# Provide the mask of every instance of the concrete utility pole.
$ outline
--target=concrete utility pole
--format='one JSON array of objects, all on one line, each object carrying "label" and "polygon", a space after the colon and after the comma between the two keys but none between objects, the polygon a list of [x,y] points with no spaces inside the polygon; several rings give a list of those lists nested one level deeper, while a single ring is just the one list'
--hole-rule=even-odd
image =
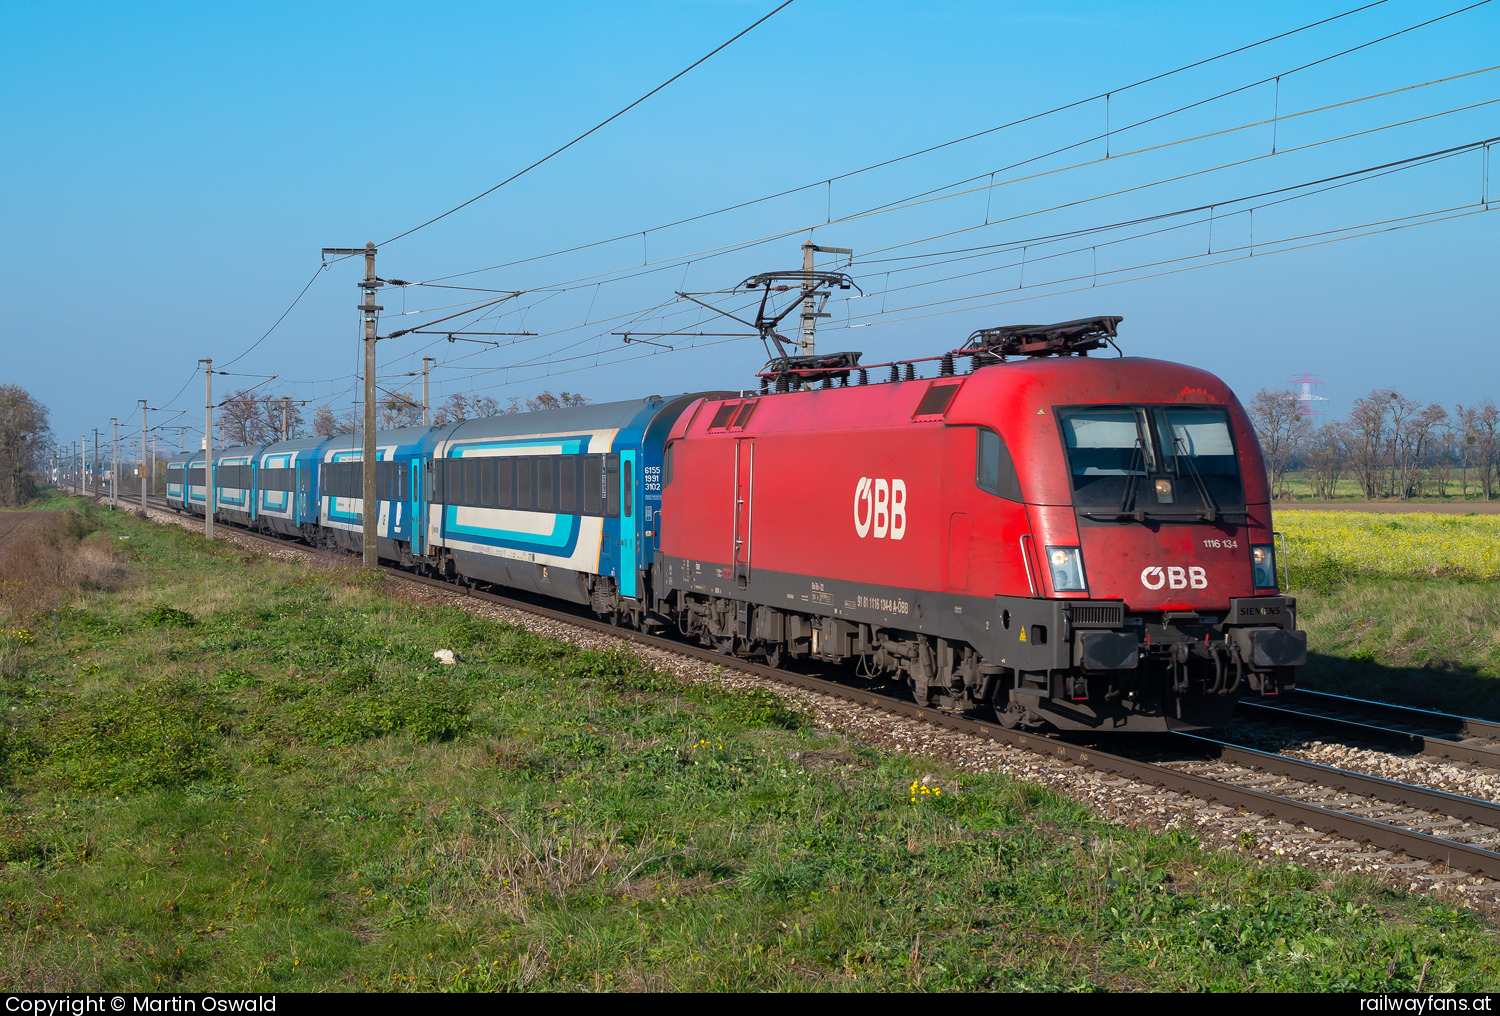
[{"label": "concrete utility pole", "polygon": [[803,270],[807,279],[803,284],[803,296],[801,317],[802,335],[801,345],[803,354],[811,354],[815,352],[815,333],[817,318],[831,316],[814,303],[815,299],[821,294],[826,299],[828,293],[819,294],[817,281],[812,278],[814,267],[814,252],[853,255],[852,249],[817,245],[810,241],[802,243],[803,261]]},{"label": "concrete utility pole", "polygon": [[94,491],[97,495],[99,479],[98,475],[99,471],[99,451],[98,447],[99,433],[98,428],[93,428],[94,439],[93,446],[93,473],[94,477],[93,486]]},{"label": "concrete utility pole", "polygon": [[139,400],[141,404],[141,470],[140,497],[142,514],[147,511],[147,484],[146,469],[148,436],[147,429],[147,400],[143,398]]},{"label": "concrete utility pole", "polygon": [[284,443],[288,438],[288,424],[289,398],[284,396],[283,400],[281,418],[281,439]]},{"label": "concrete utility pole", "polygon": [[376,246],[372,242],[366,244],[365,257],[364,299],[361,306],[364,316],[364,386],[362,474],[363,565],[371,570],[378,566],[377,528],[378,508],[376,485],[376,333],[378,308],[375,304],[375,290],[378,286],[375,270]]},{"label": "concrete utility pole", "polygon": [[323,255],[353,256],[363,254],[365,261],[365,276],[359,285],[365,292],[359,308],[364,314],[364,334],[363,435],[361,462],[362,481],[362,542],[364,567],[372,569],[378,566],[377,530],[378,506],[376,491],[376,391],[375,380],[376,358],[376,314],[384,308],[375,304],[375,292],[381,285],[375,274],[375,260],[377,249],[373,242],[368,242],[364,248],[322,248]]},{"label": "concrete utility pole", "polygon": [[429,394],[429,363],[435,362],[435,358],[424,356],[422,372],[423,382],[423,394],[422,398],[423,412],[423,426],[431,426],[431,418]]},{"label": "concrete utility pole", "polygon": [[206,394],[205,436],[204,440],[205,538],[210,540],[214,538],[214,517],[216,506],[216,493],[213,475],[212,462],[213,403],[212,398],[212,358],[206,358],[200,362],[205,363]]},{"label": "concrete utility pole", "polygon": [[97,480],[95,480],[91,486],[87,459],[88,453],[87,432],[81,436],[80,448],[82,449],[83,462],[82,475],[83,490],[87,493],[90,489],[97,490]]},{"label": "concrete utility pole", "polygon": [[118,431],[118,418],[112,418],[112,468],[110,490],[110,506],[113,511],[118,503],[117,493],[119,482],[119,454]]}]

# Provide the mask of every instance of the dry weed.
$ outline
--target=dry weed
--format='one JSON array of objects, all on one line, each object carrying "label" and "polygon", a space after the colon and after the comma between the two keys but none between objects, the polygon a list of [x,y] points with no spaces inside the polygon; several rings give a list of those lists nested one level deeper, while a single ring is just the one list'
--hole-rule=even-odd
[{"label": "dry weed", "polygon": [[6,616],[23,621],[40,616],[60,605],[70,592],[79,589],[110,590],[115,588],[123,570],[122,558],[105,538],[85,532],[72,513],[45,529],[29,533],[0,545],[0,607]]}]

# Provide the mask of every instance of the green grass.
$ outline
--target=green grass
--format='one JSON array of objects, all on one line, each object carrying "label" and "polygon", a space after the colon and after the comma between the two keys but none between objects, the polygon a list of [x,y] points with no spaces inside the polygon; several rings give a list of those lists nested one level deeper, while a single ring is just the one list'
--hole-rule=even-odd
[{"label": "green grass", "polygon": [[[1357,880],[1203,851],[1188,838],[1105,824],[1067,798],[996,775],[959,774],[923,759],[877,752],[818,728],[771,696],[684,684],[623,655],[587,652],[451,609],[414,604],[376,577],[261,560],[177,529],[91,511],[103,539],[128,550],[127,579],[113,592],[77,591],[61,610],[29,622],[35,645],[8,644],[1,679],[0,988],[72,990],[569,989],[1122,989],[1411,990],[1426,963],[1428,990],[1488,990],[1500,981],[1500,948],[1478,915]],[[455,650],[457,667],[432,660],[436,648]]]}]

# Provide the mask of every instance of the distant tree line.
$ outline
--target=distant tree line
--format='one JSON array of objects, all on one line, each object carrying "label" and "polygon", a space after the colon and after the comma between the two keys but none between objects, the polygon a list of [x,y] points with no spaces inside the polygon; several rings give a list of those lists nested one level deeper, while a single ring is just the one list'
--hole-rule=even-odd
[{"label": "distant tree line", "polygon": [[1274,497],[1288,496],[1287,473],[1297,467],[1306,473],[1317,499],[1332,497],[1339,482],[1347,477],[1356,481],[1366,499],[1420,497],[1426,494],[1444,495],[1456,479],[1465,499],[1471,490],[1490,501],[1500,486],[1500,411],[1491,398],[1470,406],[1456,405],[1451,412],[1437,403],[1422,404],[1391,389],[1380,389],[1354,401],[1348,416],[1314,427],[1312,418],[1302,414],[1297,394],[1286,390],[1260,390],[1246,408],[1262,445]]},{"label": "distant tree line", "polygon": [[[581,394],[568,392],[553,393],[546,390],[525,400],[513,396],[503,405],[493,397],[453,392],[432,411],[432,421],[435,426],[444,427],[467,420],[586,405],[590,400]],[[422,425],[422,405],[410,392],[384,393],[377,410],[377,425],[382,431]],[[313,420],[313,433],[323,437],[356,432],[360,424],[360,414],[352,409],[336,414],[329,404],[316,409]]]},{"label": "distant tree line", "polygon": [[[216,424],[220,447],[265,444],[281,440],[284,414],[287,440],[305,436],[307,426],[300,404],[269,394],[256,395],[251,389],[233,393],[220,404]],[[528,399],[510,398],[503,406],[493,397],[454,393],[433,410],[432,421],[439,427],[467,420],[589,404],[587,398],[579,393],[544,391]],[[377,428],[383,431],[422,425],[422,403],[410,392],[383,392],[377,408]],[[315,408],[311,423],[311,434],[322,437],[358,432],[362,416],[356,408],[336,413],[330,403]]]}]

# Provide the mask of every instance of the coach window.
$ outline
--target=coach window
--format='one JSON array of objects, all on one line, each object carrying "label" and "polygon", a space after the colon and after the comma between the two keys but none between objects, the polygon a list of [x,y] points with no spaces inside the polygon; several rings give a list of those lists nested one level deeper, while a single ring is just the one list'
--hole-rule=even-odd
[{"label": "coach window", "polygon": [[578,456],[581,462],[578,513],[586,515],[598,515],[602,513],[603,505],[602,489],[603,481],[603,456],[595,454]]},{"label": "coach window", "polygon": [[493,459],[486,459],[479,462],[480,506],[488,508],[495,506],[495,467]]},{"label": "coach window", "polygon": [[524,510],[532,508],[532,461],[530,457],[523,456],[515,458],[516,483],[517,493],[515,507]]},{"label": "coach window", "polygon": [[557,457],[553,456],[543,456],[537,458],[537,484],[536,489],[537,509],[541,511],[554,511],[556,506],[555,495],[555,481]]},{"label": "coach window", "polygon": [[978,429],[976,464],[976,483],[983,490],[1009,500],[1018,502],[1022,500],[1018,476],[1008,450],[998,434],[991,429],[982,427]]},{"label": "coach window", "polygon": [[558,512],[566,514],[577,514],[577,485],[579,457],[571,454],[560,457]]},{"label": "coach window", "polygon": [[604,484],[604,516],[612,518],[620,517],[620,484],[621,466],[618,454],[612,454],[605,457]]},{"label": "coach window", "polygon": [[621,475],[622,501],[621,516],[629,517],[634,515],[633,499],[634,481],[633,462],[626,461],[621,463]]},{"label": "coach window", "polygon": [[503,508],[509,508],[514,502],[514,461],[508,457],[502,457],[496,461],[497,483],[497,493],[496,506]]}]

